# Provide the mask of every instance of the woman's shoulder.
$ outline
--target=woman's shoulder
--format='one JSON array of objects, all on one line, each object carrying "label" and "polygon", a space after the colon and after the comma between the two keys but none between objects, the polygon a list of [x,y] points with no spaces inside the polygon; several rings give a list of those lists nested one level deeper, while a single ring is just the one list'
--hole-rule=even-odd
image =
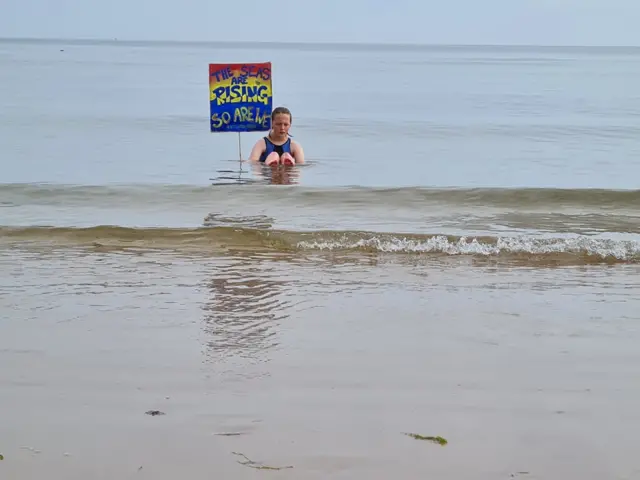
[{"label": "woman's shoulder", "polygon": [[291,141],[290,148],[291,152],[297,155],[303,155],[304,149],[303,151],[302,145],[298,142],[292,139]]}]

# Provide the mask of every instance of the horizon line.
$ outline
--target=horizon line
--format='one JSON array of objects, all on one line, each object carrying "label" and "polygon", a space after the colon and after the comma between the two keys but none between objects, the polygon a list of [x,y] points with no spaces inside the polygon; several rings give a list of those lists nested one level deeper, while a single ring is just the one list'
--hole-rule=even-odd
[{"label": "horizon line", "polygon": [[554,48],[579,49],[640,49],[640,45],[615,45],[541,44],[519,43],[504,44],[478,43],[439,43],[397,42],[368,42],[346,41],[273,41],[251,40],[187,40],[165,39],[144,39],[92,37],[0,37],[0,42],[53,42],[51,41],[77,43],[138,44],[173,44],[196,45],[241,45],[254,46],[258,45],[269,46],[325,46],[334,47],[338,46],[367,47],[401,47],[436,48],[440,47],[471,48]]}]

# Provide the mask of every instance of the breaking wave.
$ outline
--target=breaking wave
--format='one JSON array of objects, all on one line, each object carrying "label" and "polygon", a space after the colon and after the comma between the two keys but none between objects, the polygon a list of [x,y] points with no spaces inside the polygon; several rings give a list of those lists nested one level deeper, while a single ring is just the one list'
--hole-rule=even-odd
[{"label": "breaking wave", "polygon": [[309,252],[356,252],[372,254],[436,255],[508,260],[534,264],[539,263],[574,265],[605,263],[640,263],[640,241],[633,239],[616,239],[582,236],[541,238],[530,236],[458,236],[439,234],[411,234],[356,231],[307,231],[277,230],[268,228],[225,227],[221,226],[204,228],[130,228],[114,226],[97,226],[85,228],[47,227],[0,227],[0,246],[15,248],[54,248],[77,247],[96,249],[135,250],[167,250],[186,253],[221,254],[230,251]]}]

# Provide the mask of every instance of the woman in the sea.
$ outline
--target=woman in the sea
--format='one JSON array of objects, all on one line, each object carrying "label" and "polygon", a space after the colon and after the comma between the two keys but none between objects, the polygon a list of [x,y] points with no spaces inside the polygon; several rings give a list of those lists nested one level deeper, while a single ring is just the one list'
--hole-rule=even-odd
[{"label": "woman in the sea", "polygon": [[253,162],[260,162],[270,166],[281,165],[297,165],[305,163],[304,154],[301,144],[291,139],[289,132],[292,121],[292,116],[290,111],[284,107],[278,107],[273,110],[271,118],[271,129],[268,135],[257,141],[253,148],[248,159]]}]

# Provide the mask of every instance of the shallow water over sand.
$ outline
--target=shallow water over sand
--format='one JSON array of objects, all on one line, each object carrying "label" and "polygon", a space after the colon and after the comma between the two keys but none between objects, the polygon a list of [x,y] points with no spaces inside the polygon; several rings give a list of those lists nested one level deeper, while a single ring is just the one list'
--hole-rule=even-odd
[{"label": "shallow water over sand", "polygon": [[[255,462],[295,468],[265,473],[276,478],[414,478],[427,475],[443,478],[496,479],[527,471],[526,478],[638,478],[636,458],[639,388],[637,382],[640,288],[637,266],[550,268],[530,268],[457,265],[418,256],[316,253],[312,255],[240,253],[210,257],[157,253],[108,253],[61,250],[42,254],[17,249],[0,256],[0,309],[11,314],[3,320],[0,341],[0,402],[4,408],[2,448],[6,478],[38,478],[54,470],[57,478],[236,478],[254,478],[257,471],[236,462],[244,460],[231,452],[241,452]],[[449,441],[445,447],[415,440],[402,433],[440,435]],[[144,412],[158,409],[167,415],[149,416]]]}]

